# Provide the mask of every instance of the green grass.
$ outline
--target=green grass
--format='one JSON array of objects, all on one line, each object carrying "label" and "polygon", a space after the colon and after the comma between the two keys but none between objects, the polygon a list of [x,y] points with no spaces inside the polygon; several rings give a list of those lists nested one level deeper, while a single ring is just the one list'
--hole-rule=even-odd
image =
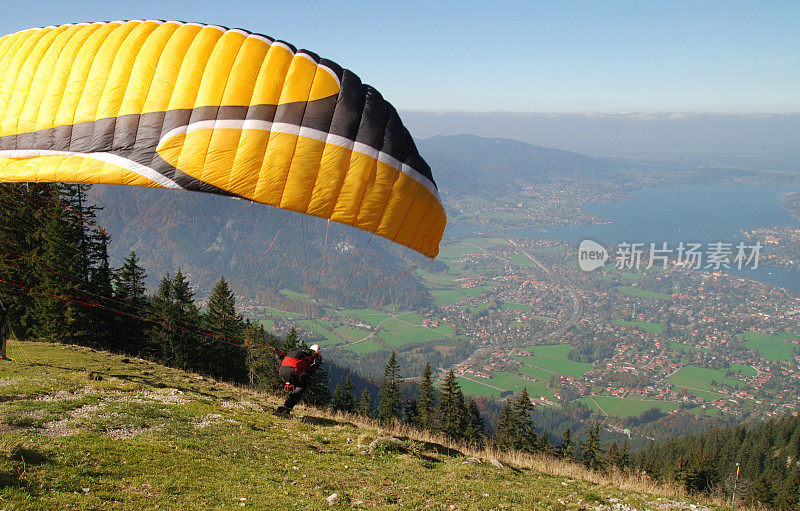
[{"label": "green grass", "polygon": [[474,246],[463,243],[459,243],[454,245],[449,245],[441,248],[437,258],[444,260],[450,260],[462,258],[469,254],[480,253],[480,249]]},{"label": "green grass", "polygon": [[789,338],[800,338],[800,334],[784,333],[774,335],[761,332],[750,331],[745,333],[741,336],[744,340],[745,347],[751,350],[756,351],[762,356],[767,359],[779,361],[789,361],[793,360],[792,353],[792,348],[797,349],[798,345],[784,342]]},{"label": "green grass", "polygon": [[480,285],[475,287],[465,288],[461,288],[459,291],[465,295],[474,298],[479,296],[485,292],[493,289],[493,286],[485,285]]},{"label": "green grass", "polygon": [[492,385],[518,393],[522,392],[523,388],[527,388],[529,394],[532,398],[536,398],[542,395],[554,401],[553,393],[541,380],[537,382],[532,382],[514,374],[506,372],[494,372],[489,382]]},{"label": "green grass", "polygon": [[434,304],[438,306],[445,306],[454,304],[464,299],[466,297],[463,294],[451,289],[447,289],[441,290],[437,289],[431,291],[434,298]]},{"label": "green grass", "polygon": [[308,301],[309,295],[305,293],[300,293],[292,290],[286,289],[281,289],[281,293],[290,298],[302,301]]},{"label": "green grass", "polygon": [[339,312],[345,317],[352,317],[356,318],[362,322],[374,326],[376,326],[391,316],[385,312],[381,312],[370,309],[346,309]]},{"label": "green grass", "polygon": [[535,264],[527,255],[518,253],[510,255],[509,259],[511,262],[519,266],[534,266]]},{"label": "green grass", "polygon": [[345,346],[345,348],[359,355],[380,351],[384,348],[377,343],[371,340],[365,340],[351,345]]},{"label": "green grass", "polygon": [[444,336],[447,337],[454,335],[455,331],[453,327],[449,324],[440,321],[439,325],[435,328],[432,329],[437,332]]},{"label": "green grass", "polygon": [[430,286],[435,287],[448,287],[453,285],[453,276],[446,273],[440,273],[428,272],[424,270],[416,270],[416,274],[426,281]]},{"label": "green grass", "polygon": [[570,345],[564,344],[556,344],[554,345],[544,345],[525,348],[525,351],[529,352],[534,356],[515,356],[516,359],[528,365],[550,372],[551,376],[554,373],[575,377],[579,377],[593,369],[593,365],[589,363],[578,362],[569,360],[567,356],[571,349]]},{"label": "green grass", "polygon": [[543,383],[550,380],[554,375],[552,372],[533,366],[526,363],[526,360],[532,360],[532,357],[528,357],[514,356],[515,359],[524,363],[516,370],[526,375],[535,378]]},{"label": "green grass", "polygon": [[[20,419],[33,410],[40,424],[0,425],[0,506],[4,509],[87,509],[100,510],[253,508],[258,509],[442,508],[473,509],[580,509],[588,501],[610,503],[611,499],[636,509],[655,508],[662,502],[640,490],[623,490],[607,481],[598,483],[580,479],[560,460],[552,459],[554,470],[568,474],[556,476],[515,463],[511,469],[497,469],[485,458],[497,456],[507,466],[509,461],[501,455],[477,453],[482,459],[472,460],[454,448],[433,443],[414,432],[369,452],[368,444],[379,435],[391,434],[362,419],[333,417],[320,410],[298,407],[295,420],[277,418],[269,412],[283,397],[219,382],[130,357],[128,364],[119,356],[71,346],[13,342],[8,349],[12,361],[0,361],[0,417],[14,416]],[[340,497],[330,508],[324,500],[335,492]],[[89,380],[90,371],[102,376],[103,380]],[[676,508],[689,508],[688,503],[677,503]]]},{"label": "green grass", "polygon": [[510,391],[516,394],[522,392],[523,388],[527,388],[530,396],[537,399],[540,396],[544,396],[551,400],[555,400],[552,391],[546,386],[542,380],[535,382],[526,379],[514,374],[506,372],[499,371],[492,374],[492,378],[488,379],[472,375],[468,375],[469,379],[461,378],[458,379],[463,391],[466,395],[481,396],[490,396],[499,397],[502,392],[506,391]]},{"label": "green grass", "polygon": [[345,342],[353,342],[362,339],[370,333],[364,329],[341,327],[335,327],[334,330],[335,336]]},{"label": "green grass", "polygon": [[691,393],[708,400],[717,400],[726,396],[714,390],[714,387],[711,382],[715,381],[718,385],[723,384],[737,387],[745,385],[741,381],[724,376],[727,371],[699,367],[695,366],[686,366],[673,375],[666,380],[679,388],[684,388]]},{"label": "green grass", "polygon": [[465,309],[474,314],[475,313],[481,312],[485,311],[489,309],[490,305],[488,302],[481,302],[476,305],[478,306],[470,307],[465,307]]},{"label": "green grass", "polygon": [[461,378],[457,378],[457,381],[465,395],[478,396],[488,396],[499,397],[503,391],[497,389],[489,386],[489,385],[496,386],[491,380],[475,376],[470,374],[469,379]]},{"label": "green grass", "polygon": [[388,345],[397,347],[411,343],[427,342],[447,337],[446,333],[421,326],[407,324],[395,319],[391,319],[382,324],[382,330],[377,334],[380,339]]},{"label": "green grass", "polygon": [[533,307],[527,304],[523,304],[515,302],[502,302],[501,308],[505,310],[517,310],[527,312]]},{"label": "green grass", "polygon": [[315,320],[301,320],[296,322],[307,330],[315,333],[321,336],[328,341],[339,341],[338,337],[334,335],[329,326]]},{"label": "green grass", "polygon": [[745,375],[755,376],[759,373],[754,367],[746,365],[735,364],[731,364],[730,369],[731,370],[737,373],[741,373]]},{"label": "green grass", "polygon": [[649,333],[661,334],[663,330],[663,326],[662,324],[643,321],[628,321],[616,319],[612,321],[613,323],[630,328]]},{"label": "green grass", "polygon": [[680,351],[684,353],[688,353],[688,352],[692,351],[693,347],[685,344],[674,341],[669,341],[668,345],[672,349],[676,351]]},{"label": "green grass", "polygon": [[632,296],[647,298],[660,299],[671,299],[670,295],[659,293],[654,292],[630,286],[619,286],[615,289],[620,293]]},{"label": "green grass", "polygon": [[644,412],[654,407],[658,408],[663,412],[669,412],[678,408],[678,403],[658,400],[644,400],[636,398],[621,398],[609,396],[586,396],[579,400],[592,410],[598,410],[598,405],[607,414],[623,418],[640,415]]}]

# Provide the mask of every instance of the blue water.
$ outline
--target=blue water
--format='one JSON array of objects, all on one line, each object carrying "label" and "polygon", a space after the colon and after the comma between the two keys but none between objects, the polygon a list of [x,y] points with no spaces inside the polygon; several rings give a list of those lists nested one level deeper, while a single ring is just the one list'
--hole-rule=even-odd
[{"label": "blue water", "polygon": [[[637,190],[628,198],[612,203],[586,203],[583,209],[588,213],[602,218],[609,223],[566,226],[544,226],[545,233],[533,228],[509,229],[502,232],[522,237],[556,239],[576,245],[583,239],[592,239],[604,245],[616,245],[621,242],[643,242],[647,248],[650,242],[667,242],[669,248],[675,248],[679,242],[725,242],[750,244],[741,231],[764,227],[798,225],[797,221],[782,206],[783,195],[797,189],[787,187],[728,184],[686,185]],[[800,292],[800,272],[763,267],[755,269],[727,270],[731,273]],[[450,232],[466,234],[470,226],[455,226]]]}]

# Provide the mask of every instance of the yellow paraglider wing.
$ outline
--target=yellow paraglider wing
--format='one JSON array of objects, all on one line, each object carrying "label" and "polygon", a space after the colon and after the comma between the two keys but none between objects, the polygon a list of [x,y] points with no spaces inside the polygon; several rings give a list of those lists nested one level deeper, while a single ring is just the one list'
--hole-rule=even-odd
[{"label": "yellow paraglider wing", "polygon": [[68,25],[27,30],[0,38],[0,181],[58,181],[164,187],[229,195],[329,219],[372,232],[434,258],[447,220],[430,168],[421,157],[394,108],[354,74],[314,54],[258,34],[193,23],[150,21],[130,21]]}]

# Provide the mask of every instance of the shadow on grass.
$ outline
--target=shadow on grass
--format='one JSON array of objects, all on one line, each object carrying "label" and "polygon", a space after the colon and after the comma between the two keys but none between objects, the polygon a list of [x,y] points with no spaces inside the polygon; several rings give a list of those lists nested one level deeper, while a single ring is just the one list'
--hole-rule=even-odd
[{"label": "shadow on grass", "polygon": [[314,425],[327,426],[349,426],[355,428],[359,427],[351,422],[345,421],[338,421],[330,418],[316,417],[307,415],[305,416],[299,417],[299,421],[305,423]]},{"label": "shadow on grass", "polygon": [[20,462],[27,466],[36,466],[51,462],[50,459],[43,453],[34,449],[20,445],[16,445],[9,450],[8,458],[13,462]]},{"label": "shadow on grass", "polygon": [[28,468],[51,462],[50,458],[45,454],[35,449],[20,444],[16,444],[9,448],[4,456],[14,464],[12,470],[0,470],[0,488],[15,488],[24,489],[27,493],[32,489],[28,482],[22,478]]}]

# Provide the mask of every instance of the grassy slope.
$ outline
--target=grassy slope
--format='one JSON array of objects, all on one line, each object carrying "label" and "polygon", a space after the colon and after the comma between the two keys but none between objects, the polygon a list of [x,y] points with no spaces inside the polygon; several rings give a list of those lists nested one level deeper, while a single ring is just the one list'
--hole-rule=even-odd
[{"label": "grassy slope", "polygon": [[408,436],[399,443],[367,455],[365,445],[378,434],[388,434],[369,421],[359,418],[332,416],[321,410],[298,407],[298,419],[284,421],[264,411],[277,404],[279,398],[135,359],[125,362],[121,357],[84,348],[46,344],[13,342],[10,346],[11,361],[0,361],[0,509],[107,509],[248,507],[257,509],[328,508],[325,498],[334,493],[341,495],[334,508],[366,506],[410,508],[452,506],[464,509],[507,507],[550,509],[595,509],[616,499],[640,509],[671,509],[688,507],[654,495],[668,490],[620,476],[607,478],[555,460],[509,455],[498,456],[510,467],[499,469],[487,462],[488,452],[463,451],[482,458],[473,463],[463,453],[431,443],[421,433],[393,431]]},{"label": "grassy slope", "polygon": [[792,351],[797,346],[784,341],[789,338],[796,338],[800,334],[784,333],[773,335],[761,332],[751,332],[744,333],[741,337],[745,340],[744,345],[749,349],[759,352],[763,357],[772,360],[789,361],[793,360]]},{"label": "grassy slope", "polygon": [[639,415],[655,406],[663,412],[668,412],[674,410],[678,407],[678,403],[665,401],[653,400],[644,400],[632,398],[619,398],[611,396],[593,396],[589,397],[584,397],[579,400],[592,410],[597,410],[599,405],[606,414],[623,418]]}]

